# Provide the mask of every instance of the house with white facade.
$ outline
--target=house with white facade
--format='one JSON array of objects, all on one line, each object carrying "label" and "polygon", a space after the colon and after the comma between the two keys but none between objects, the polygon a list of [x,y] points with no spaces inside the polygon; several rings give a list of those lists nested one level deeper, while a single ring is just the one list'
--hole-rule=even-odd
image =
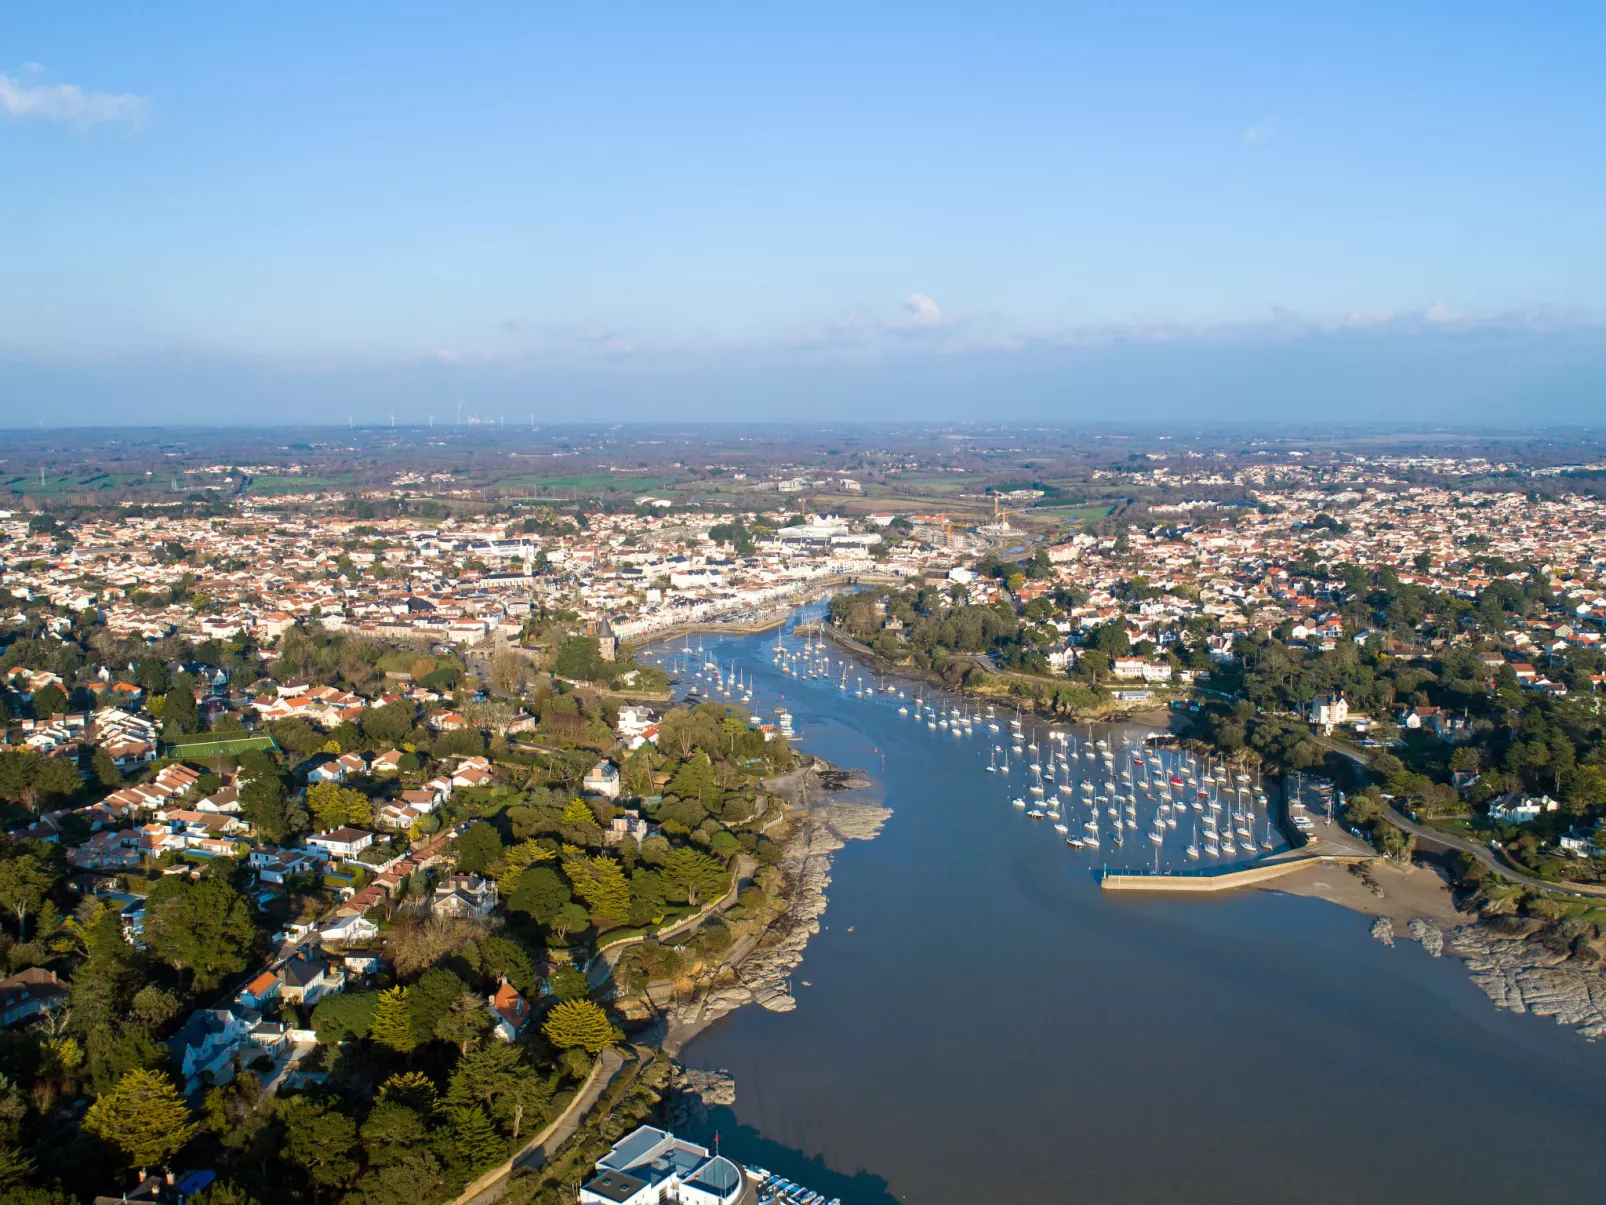
[{"label": "house with white facade", "polygon": [[1342,694],[1326,694],[1316,696],[1308,705],[1307,713],[1310,722],[1322,729],[1324,733],[1331,734],[1335,727],[1347,724],[1349,717],[1349,706]]},{"label": "house with white facade", "polygon": [[339,828],[307,837],[305,842],[308,847],[324,851],[330,858],[352,858],[374,842],[374,833],[346,826]]},{"label": "house with white facade", "polygon": [[621,789],[619,769],[610,762],[603,760],[595,764],[585,775],[582,782],[582,788],[585,793],[603,796],[607,798],[619,798]]},{"label": "house with white facade", "polygon": [[1512,793],[1492,803],[1489,810],[1490,819],[1496,822],[1510,824],[1523,824],[1537,820],[1542,814],[1558,811],[1560,803],[1547,795],[1535,796],[1517,793]]}]

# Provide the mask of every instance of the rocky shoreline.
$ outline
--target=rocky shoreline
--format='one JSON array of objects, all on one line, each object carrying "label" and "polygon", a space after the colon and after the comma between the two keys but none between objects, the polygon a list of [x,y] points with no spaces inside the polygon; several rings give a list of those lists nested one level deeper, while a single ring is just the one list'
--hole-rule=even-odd
[{"label": "rocky shoreline", "polygon": [[1606,967],[1595,944],[1578,939],[1570,942],[1558,932],[1516,922],[1505,924],[1488,921],[1458,929],[1449,938],[1448,949],[1466,963],[1474,981],[1498,1007],[1512,1012],[1554,1017],[1559,1024],[1570,1026],[1590,1041],[1606,1036]]},{"label": "rocky shoreline", "polygon": [[807,943],[820,930],[820,918],[826,909],[834,855],[850,840],[873,840],[892,811],[875,804],[828,799],[810,804],[806,800],[808,782],[834,793],[870,785],[870,780],[859,771],[841,770],[814,758],[771,788],[782,794],[795,790],[790,819],[796,827],[784,845],[778,867],[784,876],[786,909],[748,949],[735,948],[724,966],[730,972],[691,1000],[679,1002],[666,1011],[668,1030],[663,1046],[673,1056],[703,1028],[740,1007],[753,1003],[775,1012],[790,1011],[797,1006],[788,984],[793,971],[801,963]]}]

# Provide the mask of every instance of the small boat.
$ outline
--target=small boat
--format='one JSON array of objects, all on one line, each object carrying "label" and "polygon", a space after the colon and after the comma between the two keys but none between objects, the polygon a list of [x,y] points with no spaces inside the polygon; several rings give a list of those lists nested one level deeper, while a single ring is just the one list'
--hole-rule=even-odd
[{"label": "small boat", "polygon": [[1026,800],[1020,797],[1017,797],[1011,801],[1013,806],[1018,809],[1025,809],[1027,805]]}]

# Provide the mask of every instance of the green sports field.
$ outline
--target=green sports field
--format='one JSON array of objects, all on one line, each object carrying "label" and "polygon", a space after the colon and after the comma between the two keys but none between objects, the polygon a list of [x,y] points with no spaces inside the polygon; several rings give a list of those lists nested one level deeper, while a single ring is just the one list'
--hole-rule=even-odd
[{"label": "green sports field", "polygon": [[225,738],[206,736],[177,743],[166,743],[167,756],[201,760],[214,757],[236,755],[252,749],[267,751],[276,747],[271,736],[260,735]]}]

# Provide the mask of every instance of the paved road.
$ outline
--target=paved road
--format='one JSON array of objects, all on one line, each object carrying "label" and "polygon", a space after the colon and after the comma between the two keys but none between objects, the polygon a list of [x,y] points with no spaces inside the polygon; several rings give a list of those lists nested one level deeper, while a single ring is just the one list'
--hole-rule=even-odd
[{"label": "paved road", "polygon": [[1606,896],[1606,888],[1568,882],[1565,885],[1536,878],[1517,869],[1484,844],[1455,837],[1419,825],[1409,819],[1392,806],[1385,806],[1383,815],[1395,826],[1422,839],[1468,853],[1492,871],[1507,879],[1535,889],[1571,895],[1580,898],[1598,898]]},{"label": "paved road", "polygon": [[[1468,853],[1489,869],[1504,878],[1531,888],[1586,899],[1606,897],[1606,887],[1571,882],[1559,883],[1544,881],[1519,869],[1484,843],[1455,837],[1422,826],[1410,820],[1395,807],[1386,804],[1383,815],[1395,826],[1424,840]],[[1347,757],[1363,767],[1370,765],[1369,758],[1341,744],[1313,735],[1312,739],[1320,746]]]}]

